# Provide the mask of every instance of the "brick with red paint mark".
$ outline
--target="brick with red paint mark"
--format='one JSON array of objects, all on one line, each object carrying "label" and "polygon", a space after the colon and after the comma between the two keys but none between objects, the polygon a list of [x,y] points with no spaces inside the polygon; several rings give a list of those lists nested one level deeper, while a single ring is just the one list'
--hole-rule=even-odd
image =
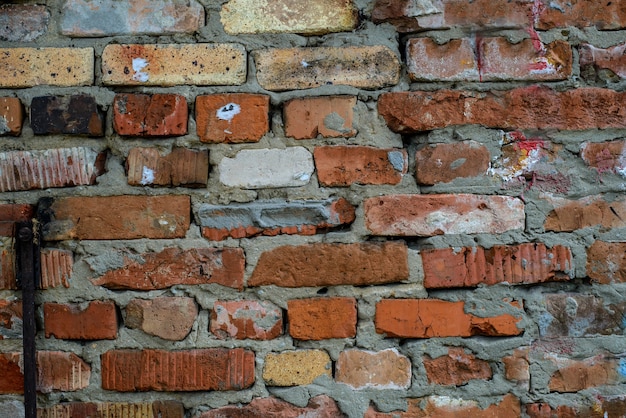
[{"label": "brick with red paint mark", "polygon": [[274,339],[282,334],[283,330],[283,314],[280,308],[268,301],[242,300],[240,301],[216,301],[211,312],[210,330],[217,338],[224,339],[228,338],[241,339],[266,340]]},{"label": "brick with red paint mark", "polygon": [[34,207],[28,204],[0,204],[0,236],[7,237],[14,237],[14,229],[17,222],[23,222],[28,221],[34,217]]},{"label": "brick with red paint mark", "polygon": [[596,170],[599,174],[610,173],[614,173],[626,178],[626,140],[616,140],[608,142],[594,143],[587,142],[582,144],[580,154],[585,163]]},{"label": "brick with red paint mark", "polygon": [[626,226],[626,197],[618,197],[614,200],[610,198],[599,195],[595,195],[576,200],[571,200],[560,198],[547,196],[548,203],[551,203],[554,209],[548,214],[544,223],[544,228],[546,231],[569,232],[589,227],[600,226],[602,230],[613,228],[618,228]]},{"label": "brick with red paint mark", "polygon": [[150,391],[174,391],[241,390],[253,385],[255,378],[255,357],[254,352],[240,348],[231,349],[215,348],[177,351],[155,350],[151,349],[139,350],[110,350],[101,355],[102,373],[102,389],[123,392]]},{"label": "brick with red paint mark", "polygon": [[240,406],[230,405],[218,408],[203,413],[197,418],[220,418],[224,417],[235,418],[250,418],[254,417],[275,418],[293,418],[308,417],[333,418],[339,418],[344,416],[334,399],[326,395],[318,395],[309,399],[308,404],[304,407],[299,407],[274,397],[262,398],[255,398],[248,404],[244,406]]},{"label": "brick with red paint mark", "polygon": [[518,328],[517,324],[521,321],[522,317],[505,314],[484,318],[469,314],[464,311],[465,302],[452,302],[434,299],[384,299],[377,303],[375,318],[376,331],[389,337],[412,338],[452,337],[487,336],[513,336],[521,334],[523,330]]},{"label": "brick with red paint mark", "polygon": [[46,6],[33,4],[3,4],[0,8],[0,40],[12,42],[32,42],[46,33],[50,16]]},{"label": "brick with red paint mark", "polygon": [[310,97],[293,99],[285,103],[283,109],[283,114],[286,136],[298,139],[314,139],[319,135],[325,138],[332,137],[354,137],[358,131],[353,127],[354,108],[356,104],[356,97],[350,96],[324,96],[322,97]]},{"label": "brick with red paint mark", "polygon": [[427,355],[423,357],[423,362],[427,378],[430,384],[462,386],[474,379],[490,380],[492,377],[492,371],[488,362],[477,358],[472,354],[466,353],[464,349],[459,347],[450,347],[447,354],[434,358]]},{"label": "brick with red paint mark", "polygon": [[71,135],[84,135],[98,137],[104,135],[104,115],[93,96],[83,94],[68,96],[51,96],[33,97],[30,108],[30,119],[31,127],[36,135],[62,134]]},{"label": "brick with red paint mark", "polygon": [[353,184],[376,185],[390,184],[395,185],[400,183],[408,168],[408,157],[406,151],[402,149],[382,149],[373,147],[357,146],[325,146],[314,148],[314,159],[319,181],[322,186],[334,187],[349,186]]},{"label": "brick with red paint mark", "polygon": [[557,369],[552,374],[547,388],[552,392],[567,393],[573,393],[593,387],[621,383],[625,380],[624,375],[620,376],[619,369],[620,360],[608,354],[598,354],[596,356],[578,360],[552,355],[547,356],[547,360],[551,361]]},{"label": "brick with red paint mark", "polygon": [[41,280],[40,287],[43,289],[47,289],[62,286],[66,288],[70,287],[69,280],[72,276],[73,268],[73,255],[72,251],[52,248],[43,248],[40,254]]},{"label": "brick with red paint mark", "polygon": [[230,94],[200,95],[196,99],[196,129],[201,141],[209,143],[232,143],[257,142],[269,131],[269,96],[260,94],[232,93]]},{"label": "brick with red paint mark", "polygon": [[489,167],[491,157],[487,148],[483,145],[474,141],[446,144],[430,144],[418,150],[415,155],[416,165],[416,179],[419,184],[428,185],[450,182],[458,178],[463,178],[474,177],[486,174]]},{"label": "brick with red paint mark", "polygon": [[496,234],[518,229],[523,229],[525,220],[524,205],[521,200],[511,197],[462,194],[446,195],[390,195],[365,199],[364,203],[366,228],[374,235],[405,236],[429,236],[445,234],[472,234],[483,233]]},{"label": "brick with red paint mark", "polygon": [[[137,256],[128,252],[121,252],[115,255],[123,260],[123,266],[105,272],[99,277],[92,280],[92,284],[114,289],[143,290],[165,289],[178,284],[191,285],[208,284],[213,283],[241,290],[243,286],[243,281],[245,262],[243,250],[239,248],[225,248],[221,249],[205,248],[195,248],[184,250],[177,248],[167,248],[162,251],[142,253]],[[87,260],[88,264],[96,265],[100,262],[96,256],[93,260]]]},{"label": "brick with red paint mark", "polygon": [[[8,97],[0,97],[0,136],[10,135],[13,136],[19,136],[21,132],[24,116],[23,106],[18,98]],[[0,10],[6,6],[4,4]]]},{"label": "brick with red paint mark", "polygon": [[610,30],[626,28],[626,11],[620,1],[598,2],[589,2],[581,1],[573,2],[565,0],[541,0],[537,11],[534,16],[537,20],[535,25],[538,30],[547,30],[555,28],[562,28],[570,26],[582,28],[589,27],[595,27],[601,30]]},{"label": "brick with red paint mark", "polygon": [[586,43],[579,46],[580,62],[581,68],[593,67],[596,72],[607,70],[614,75],[622,79],[626,78],[626,62],[624,59],[624,55],[626,51],[626,43],[621,44],[606,48],[599,48]]},{"label": "brick with red paint mark", "polygon": [[587,275],[595,282],[603,284],[622,283],[626,282],[626,242],[607,242],[597,240],[587,250],[587,262],[586,267]]},{"label": "brick with red paint mark", "polygon": [[37,390],[41,393],[49,393],[53,391],[77,391],[88,387],[91,374],[91,368],[83,359],[73,353],[57,351],[37,351]]},{"label": "brick with red paint mark", "polygon": [[288,301],[287,313],[289,322],[289,333],[294,339],[303,340],[319,340],[335,338],[352,338],[356,336],[357,314],[356,299],[347,297],[333,297],[329,298],[295,299]]},{"label": "brick with red paint mark", "polygon": [[92,301],[85,305],[77,303],[57,303],[47,302],[43,304],[45,331],[46,338],[54,337],[58,339],[83,340],[117,339],[117,315],[115,303],[111,301]]},{"label": "brick with red paint mark", "polygon": [[138,403],[114,402],[65,402],[51,406],[37,409],[37,418],[43,418],[109,417],[140,418],[184,418],[185,414],[184,406],[181,402],[175,401],[150,401]]},{"label": "brick with red paint mark", "polygon": [[339,355],[336,365],[335,378],[337,382],[346,384],[357,390],[364,389],[409,389],[411,382],[411,360],[394,349],[388,349],[376,352],[364,350],[351,349],[342,351]]},{"label": "brick with red paint mark", "polygon": [[121,135],[139,137],[158,137],[179,136],[187,134],[188,109],[185,97],[181,95],[171,94],[125,94],[116,94],[113,103],[113,125],[116,132]]},{"label": "brick with red paint mark", "polygon": [[169,154],[162,156],[157,148],[132,148],[129,152],[126,162],[126,167],[128,178],[128,184],[135,186],[172,186],[195,187],[206,187],[209,171],[209,152],[205,150],[194,150],[176,147]]},{"label": "brick with red paint mark", "polygon": [[23,319],[22,312],[22,304],[21,300],[0,300],[0,340],[9,339],[21,339],[23,335],[22,330]]},{"label": "brick with red paint mark", "polygon": [[172,341],[179,341],[185,339],[191,330],[195,322],[198,315],[198,308],[193,298],[181,297],[157,297],[149,300],[139,299],[132,299],[126,306],[125,326],[135,329],[140,329],[148,334],[157,336],[164,339]]}]

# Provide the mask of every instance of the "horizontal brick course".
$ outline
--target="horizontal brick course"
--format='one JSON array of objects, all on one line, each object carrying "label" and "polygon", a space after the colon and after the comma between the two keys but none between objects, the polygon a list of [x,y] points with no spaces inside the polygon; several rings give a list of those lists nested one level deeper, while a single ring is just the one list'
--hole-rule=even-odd
[{"label": "horizontal brick course", "polygon": [[46,407],[41,407],[37,409],[37,417],[42,418],[65,418],[88,417],[109,417],[140,418],[184,418],[185,410],[182,403],[175,401],[154,401],[152,402],[131,403],[123,402],[68,402]]}]

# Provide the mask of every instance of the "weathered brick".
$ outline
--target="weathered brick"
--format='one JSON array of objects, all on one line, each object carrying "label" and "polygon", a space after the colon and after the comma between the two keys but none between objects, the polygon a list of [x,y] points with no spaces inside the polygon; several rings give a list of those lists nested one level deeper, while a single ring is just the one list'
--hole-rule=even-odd
[{"label": "weathered brick", "polygon": [[295,246],[284,246],[264,252],[261,256],[252,275],[248,281],[249,286],[275,285],[286,287],[347,285],[367,285],[399,282],[408,279],[408,251],[405,243],[395,242],[388,242],[381,244],[374,243],[340,244],[324,243]]},{"label": "weathered brick", "polygon": [[401,354],[395,349],[388,349],[376,352],[355,349],[351,349],[340,352],[336,366],[335,378],[337,382],[346,384],[356,389],[409,389],[411,382],[411,361],[405,356]]},{"label": "weathered brick", "polygon": [[581,147],[581,157],[587,164],[595,169],[600,173],[616,173],[626,178],[626,140],[616,140],[602,143],[584,143]]},{"label": "weathered brick", "polygon": [[21,300],[0,300],[0,340],[7,339],[21,339],[23,335],[22,330],[23,319],[22,312],[22,304]]},{"label": "weathered brick", "polygon": [[324,0],[313,2],[302,2],[294,3],[288,0],[269,1],[247,0],[230,0],[223,5],[220,15],[225,32],[231,34],[286,33],[297,33],[305,35],[320,35],[335,32],[350,31],[354,29],[358,23],[357,10],[352,0]]},{"label": "weathered brick", "polygon": [[37,351],[37,390],[42,393],[49,393],[53,391],[77,391],[88,387],[91,374],[91,369],[89,365],[79,357],[73,353],[57,351]]},{"label": "weathered brick", "polygon": [[97,137],[104,135],[104,113],[99,109],[94,96],[82,94],[69,96],[51,96],[33,97],[30,108],[30,117],[31,127],[36,135],[64,134],[73,135],[84,135]]},{"label": "weathered brick", "polygon": [[611,201],[609,197],[605,197],[600,195],[590,196],[577,200],[571,200],[560,198],[550,197],[549,201],[554,208],[548,215],[544,223],[544,229],[547,231],[570,232],[575,230],[599,225],[604,229],[626,227],[626,197],[619,197]]},{"label": "weathered brick", "polygon": [[224,94],[204,95],[196,97],[196,130],[201,141],[211,143],[230,143],[257,142],[269,131],[269,96],[259,94],[237,93]]},{"label": "weathered brick", "polygon": [[246,53],[244,47],[238,44],[198,43],[196,44],[110,44],[105,47],[102,54],[102,82],[106,85],[137,85],[162,86],[185,85],[237,85],[245,83],[246,73]]},{"label": "weathered brick", "polygon": [[442,90],[434,92],[417,91],[385,93],[381,95],[378,101],[378,110],[392,130],[401,133],[410,133],[466,124],[479,124],[487,127],[507,129],[548,129],[575,130],[617,128],[626,128],[626,93],[600,88],[581,88],[559,92],[548,87],[531,86],[500,92],[477,92]]},{"label": "weathered brick", "polygon": [[624,54],[626,50],[626,43],[621,44],[606,48],[600,48],[584,43],[579,48],[579,57],[581,68],[592,67],[597,71],[608,70],[613,74],[622,79],[626,77],[626,61],[624,58]]},{"label": "weathered brick", "polygon": [[206,187],[209,171],[209,150],[192,150],[185,148],[173,148],[169,154],[162,156],[157,148],[132,148],[129,152],[126,164],[128,179],[128,184],[135,186],[173,186],[196,187]]},{"label": "weathered brick", "polygon": [[352,223],[355,218],[355,209],[346,199],[340,198],[336,200],[315,201],[315,200],[281,202],[277,201],[257,201],[253,203],[242,204],[216,205],[202,204],[197,208],[196,221],[201,224],[203,237],[216,241],[228,238],[243,238],[261,235],[293,234],[310,235],[332,228]]},{"label": "weathered brick", "polygon": [[443,182],[450,182],[457,178],[463,178],[480,176],[485,174],[488,170],[491,157],[487,148],[483,145],[474,141],[445,144],[431,144],[422,148],[417,151],[415,156],[416,162],[416,179],[419,184],[428,185],[432,185]]},{"label": "weathered brick", "polygon": [[0,136],[8,135],[19,136],[21,132],[24,116],[22,104],[18,98],[8,97],[0,97]]},{"label": "weathered brick", "polygon": [[187,131],[188,111],[187,102],[184,96],[173,94],[134,94],[126,93],[116,95],[113,102],[113,124],[116,132],[121,135],[145,137],[156,136],[161,137],[186,135]]},{"label": "weathered brick", "polygon": [[12,238],[0,240],[2,247],[0,247],[0,290],[13,290],[17,289],[16,276],[15,278],[16,264],[16,258],[14,249],[12,244]]},{"label": "weathered brick", "polygon": [[298,139],[315,139],[319,134],[323,137],[354,137],[357,132],[353,125],[354,108],[356,104],[356,97],[350,96],[325,96],[321,97],[309,97],[293,99],[285,103],[283,107],[283,116],[286,135]]},{"label": "weathered brick", "polygon": [[34,207],[28,204],[0,204],[0,236],[7,237],[13,237],[15,225],[18,222],[23,222],[31,220],[34,216]]},{"label": "weathered brick", "polygon": [[469,247],[437,249],[426,249],[421,251],[424,273],[424,287],[429,288],[474,287],[481,285],[493,285],[498,283],[521,284],[530,284],[551,281],[569,280],[573,269],[573,261],[570,249],[559,244],[549,249],[544,244],[536,243],[528,243],[511,246],[495,246],[489,249],[481,247]]},{"label": "weathered brick", "polygon": [[549,382],[548,387],[551,392],[571,393],[576,392],[592,387],[619,383],[624,381],[624,376],[620,377],[618,372],[620,361],[612,356],[607,356],[602,353],[596,356],[580,360],[576,360],[552,355],[548,356],[548,359],[553,362],[557,369],[552,375]]},{"label": "weathered brick", "polygon": [[60,22],[61,34],[73,37],[99,37],[119,35],[163,35],[181,33],[192,33],[204,26],[205,13],[202,5],[194,0],[182,2],[175,2],[164,0],[142,0],[131,3],[112,0],[100,0],[95,4],[88,0],[66,0],[61,10]]},{"label": "weathered brick", "polygon": [[114,402],[66,402],[51,406],[37,409],[37,418],[86,418],[90,417],[99,418],[103,417],[118,418],[184,418],[185,412],[183,404],[177,401],[155,401],[151,402],[134,403]]},{"label": "weathered brick", "polygon": [[517,229],[523,229],[525,220],[524,205],[521,200],[511,197],[462,194],[455,195],[391,195],[369,198],[364,201],[366,227],[375,235],[406,236],[429,236],[445,234],[470,234],[483,233],[496,234]]},{"label": "weathered brick", "polygon": [[323,186],[333,187],[338,186],[348,186],[352,184],[370,184],[374,185],[391,184],[399,184],[408,169],[408,157],[406,151],[402,149],[382,149],[373,147],[357,146],[325,146],[314,148],[314,158],[319,182]]},{"label": "weathered brick", "polygon": [[[214,283],[237,289],[242,289],[245,263],[243,250],[239,248],[226,248],[222,249],[202,248],[183,250],[176,248],[167,248],[159,252],[150,252],[137,255],[130,253],[121,252],[113,256],[120,263],[91,282],[98,285],[113,289],[146,290],[163,289],[179,284],[184,285],[193,285]],[[97,257],[86,261],[93,266],[100,264],[101,260]],[[112,255],[103,255],[104,259]]]},{"label": "weathered brick", "polygon": [[64,86],[62,87],[92,85],[94,80],[94,48],[0,48],[0,88],[21,88],[41,85]]},{"label": "weathered brick", "polygon": [[239,151],[234,158],[223,158],[219,164],[220,182],[227,186],[251,189],[278,187],[295,187],[305,185],[309,183],[314,170],[313,158],[310,152],[303,147],[289,147],[284,149],[249,149]]},{"label": "weathered brick", "polygon": [[99,153],[89,148],[65,148],[44,150],[0,152],[0,170],[3,174],[0,178],[0,192],[66,187],[95,184],[96,178],[104,173],[104,168],[106,160],[106,152]]},{"label": "weathered brick", "polygon": [[626,27],[626,10],[621,2],[617,1],[601,2],[596,2],[557,0],[555,1],[542,0],[539,3],[538,14],[534,16],[537,20],[535,26],[541,30],[571,26],[583,28],[593,26],[601,30],[622,29]]},{"label": "weathered brick", "polygon": [[263,379],[268,386],[294,386],[311,384],[317,378],[323,376],[331,377],[332,370],[332,363],[330,357],[325,351],[317,350],[299,350],[295,351],[285,351],[278,353],[268,353],[265,359],[263,374]]},{"label": "weathered brick", "polygon": [[[563,405],[554,408],[546,403],[534,403],[532,404],[527,404],[525,410],[529,417],[530,418],[576,418],[581,416],[575,407]],[[591,413],[588,417],[595,417]]]},{"label": "weathered brick", "polygon": [[43,304],[45,332],[46,339],[52,336],[58,339],[77,339],[84,340],[117,339],[117,315],[115,302],[109,301],[93,301],[86,304],[74,303],[57,303],[47,302]]},{"label": "weathered brick", "polygon": [[454,81],[460,81],[465,80],[478,81],[480,77],[477,57],[473,43],[469,38],[453,39],[444,44],[439,44],[430,38],[412,38],[407,41],[406,50],[407,70],[412,80],[421,81],[433,81],[437,80]]},{"label": "weathered brick", "polygon": [[308,417],[331,418],[342,418],[345,416],[338,407],[335,401],[327,395],[319,395],[310,398],[307,406],[303,407],[298,407],[279,399],[273,397],[263,398],[255,398],[248,404],[244,406],[226,406],[218,408],[203,413],[197,418],[220,418],[224,417],[235,418],[295,418]]},{"label": "weathered brick", "polygon": [[395,53],[385,46],[352,46],[348,47],[328,47],[271,49],[259,50],[252,52],[257,67],[257,79],[262,88],[272,91],[307,89],[327,85],[344,85],[366,89],[376,89],[397,84],[399,80],[400,70],[400,63]]},{"label": "weathered brick", "polygon": [[124,323],[127,327],[140,329],[149,334],[154,335],[167,340],[176,341],[182,340],[189,334],[198,315],[198,308],[193,298],[181,297],[159,297],[148,300],[140,299],[132,299],[126,306],[126,315]]},{"label": "weathered brick", "polygon": [[24,377],[21,369],[19,365],[21,353],[16,352],[14,353],[0,353],[0,375],[3,377],[0,380],[0,394],[22,394],[24,390]]},{"label": "weathered brick", "polygon": [[67,288],[69,288],[69,280],[72,275],[73,269],[73,254],[71,251],[51,248],[43,248],[40,253],[41,280],[40,285],[42,289],[54,288],[60,286]]},{"label": "weathered brick", "polygon": [[4,4],[0,6],[0,40],[12,42],[31,42],[35,40],[46,33],[50,14],[45,5],[27,4]]},{"label": "weathered brick", "polygon": [[215,348],[178,351],[152,350],[110,350],[101,355],[102,371],[102,389],[123,392],[150,391],[195,391],[218,390],[241,390],[253,385],[255,378],[255,357],[253,352],[239,348],[232,349]]},{"label": "weathered brick", "polygon": [[[357,314],[356,299],[348,297],[332,297],[328,298],[297,299],[289,300],[287,304],[287,312],[289,323],[289,333],[292,338],[300,340],[318,340],[336,338],[352,338],[356,336]],[[334,319],[329,321],[329,317]]]},{"label": "weathered brick", "polygon": [[504,365],[505,377],[508,380],[514,381],[526,389],[529,389],[530,375],[530,364],[529,355],[530,349],[526,347],[522,347],[515,350],[512,355],[503,357],[502,361]]},{"label": "weathered brick", "polygon": [[523,330],[516,325],[522,318],[507,314],[483,318],[464,312],[464,302],[451,302],[433,299],[384,299],[376,305],[375,323],[377,333],[385,333],[387,337],[413,338],[451,337],[466,337],[478,335],[485,336],[513,336],[521,334]]},{"label": "weathered brick", "polygon": [[65,197],[54,199],[45,210],[53,220],[44,224],[43,229],[44,240],[87,239],[96,240],[150,238],[156,239],[163,238],[180,238],[185,236],[190,224],[190,215],[191,209],[189,196],[120,196],[98,197]]},{"label": "weathered brick", "polygon": [[587,262],[586,266],[587,276],[594,281],[602,284],[621,283],[626,282],[626,242],[613,242],[595,241],[587,251]]},{"label": "weathered brick", "polygon": [[440,356],[434,359],[427,355],[423,357],[423,362],[427,378],[430,384],[461,386],[474,379],[479,379],[490,380],[492,377],[492,371],[488,362],[484,360],[478,359],[472,354],[466,353],[464,349],[459,347],[450,347],[446,355]]},{"label": "weathered brick", "polygon": [[282,334],[283,328],[283,314],[280,308],[268,301],[244,300],[239,301],[216,301],[211,312],[210,330],[217,338],[224,339],[228,337],[238,339],[269,340],[273,339]]}]

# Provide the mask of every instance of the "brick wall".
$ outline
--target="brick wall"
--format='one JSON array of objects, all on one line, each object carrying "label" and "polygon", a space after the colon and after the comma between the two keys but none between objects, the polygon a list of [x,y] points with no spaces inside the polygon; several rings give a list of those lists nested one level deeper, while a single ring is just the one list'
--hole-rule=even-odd
[{"label": "brick wall", "polygon": [[122,1],[54,0],[39,4],[28,1],[0,5],[0,416],[22,416],[21,295],[16,289],[12,232],[15,222],[38,215],[43,224],[41,291],[37,294],[39,415],[43,418],[108,417],[438,417],[622,417],[626,410],[626,108],[626,7],[624,1],[506,0],[320,0]]}]

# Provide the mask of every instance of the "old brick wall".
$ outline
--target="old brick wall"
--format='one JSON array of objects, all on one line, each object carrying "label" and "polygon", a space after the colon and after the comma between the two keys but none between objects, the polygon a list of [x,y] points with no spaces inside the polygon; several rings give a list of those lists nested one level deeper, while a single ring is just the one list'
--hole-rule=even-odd
[{"label": "old brick wall", "polygon": [[14,222],[38,216],[43,225],[41,290],[37,294],[39,415],[43,418],[108,417],[202,418],[217,417],[624,417],[626,411],[626,1],[542,0],[137,0],[54,0],[42,2],[23,1],[0,5],[0,406],[0,417],[22,416],[22,303],[15,283]]}]

